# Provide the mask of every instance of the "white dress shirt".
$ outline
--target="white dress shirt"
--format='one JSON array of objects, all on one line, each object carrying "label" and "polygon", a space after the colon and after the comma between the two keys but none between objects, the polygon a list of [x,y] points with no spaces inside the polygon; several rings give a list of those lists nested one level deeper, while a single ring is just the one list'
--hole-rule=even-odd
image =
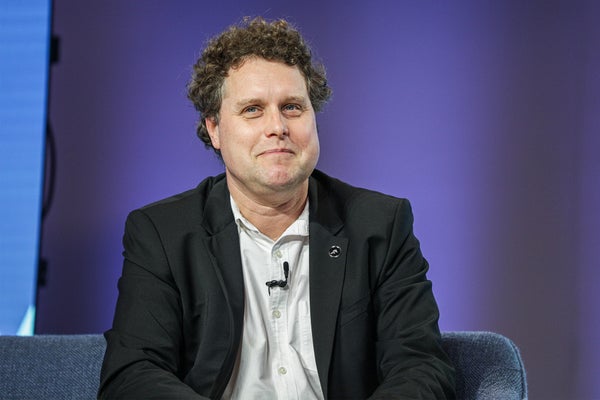
[{"label": "white dress shirt", "polygon": [[[309,223],[308,202],[299,218],[275,241],[264,235],[241,214],[232,197],[231,206],[238,227],[244,282],[245,298],[244,322],[241,349],[231,378],[222,399],[324,399],[317,371],[311,330],[309,284]],[[284,280],[283,262],[290,264],[286,287],[273,286],[270,291],[265,282]]]}]

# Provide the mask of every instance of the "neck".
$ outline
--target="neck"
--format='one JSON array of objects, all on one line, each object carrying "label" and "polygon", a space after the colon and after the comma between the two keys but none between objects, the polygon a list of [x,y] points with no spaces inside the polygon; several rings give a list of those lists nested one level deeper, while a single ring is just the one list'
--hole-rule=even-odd
[{"label": "neck", "polygon": [[300,215],[304,209],[308,196],[308,179],[298,187],[288,191],[280,192],[264,198],[249,195],[240,189],[235,185],[228,184],[231,195],[243,216],[265,235],[273,240],[277,240],[283,233]]}]

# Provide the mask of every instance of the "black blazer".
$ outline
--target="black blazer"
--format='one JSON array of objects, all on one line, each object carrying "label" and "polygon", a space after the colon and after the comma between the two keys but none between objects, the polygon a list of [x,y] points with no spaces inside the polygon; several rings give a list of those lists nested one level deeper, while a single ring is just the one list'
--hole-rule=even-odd
[{"label": "black blazer", "polygon": [[[328,399],[403,398],[439,399],[454,396],[454,371],[441,347],[437,306],[426,274],[428,267],[412,231],[412,214],[408,201],[353,187],[315,171],[309,181],[310,215],[310,304],[315,356],[322,389]],[[107,349],[102,369],[99,398],[220,399],[231,375],[241,340],[244,304],[244,289],[237,227],[230,207],[229,194],[224,175],[205,179],[197,188],[132,212],[128,217],[124,238],[124,262],[113,328],[106,332]]]}]

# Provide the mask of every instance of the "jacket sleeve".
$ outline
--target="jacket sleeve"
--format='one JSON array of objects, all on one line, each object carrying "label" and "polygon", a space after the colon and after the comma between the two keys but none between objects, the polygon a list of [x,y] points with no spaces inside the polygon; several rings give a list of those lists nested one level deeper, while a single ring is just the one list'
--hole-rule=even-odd
[{"label": "jacket sleeve", "polygon": [[119,295],[112,329],[106,332],[107,348],[101,372],[101,380],[98,397],[104,399],[205,399],[183,382],[185,372],[182,369],[182,316],[181,304],[160,237],[149,217],[141,211],[135,211],[128,217],[123,241],[124,247],[124,262],[122,275],[119,281]]},{"label": "jacket sleeve", "polygon": [[421,254],[418,241],[413,234],[413,218],[411,208],[407,200],[402,200],[397,207],[388,237],[388,249],[383,261],[383,267],[379,270],[373,300],[376,322],[376,357],[378,368],[379,385],[370,398],[375,399],[442,399],[455,397],[454,370],[441,345],[441,336],[438,325],[439,311],[433,295],[431,282],[426,277],[428,264]]}]

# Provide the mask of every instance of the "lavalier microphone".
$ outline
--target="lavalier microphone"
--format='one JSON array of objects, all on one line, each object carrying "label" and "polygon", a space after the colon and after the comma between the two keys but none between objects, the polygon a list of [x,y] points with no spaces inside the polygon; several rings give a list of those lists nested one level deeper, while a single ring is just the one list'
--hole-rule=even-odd
[{"label": "lavalier microphone", "polygon": [[270,296],[270,294],[271,288],[276,287],[284,288],[287,286],[288,282],[289,269],[289,265],[287,261],[286,260],[283,264],[284,276],[285,280],[275,280],[267,281],[266,284],[268,288],[268,292]]}]

